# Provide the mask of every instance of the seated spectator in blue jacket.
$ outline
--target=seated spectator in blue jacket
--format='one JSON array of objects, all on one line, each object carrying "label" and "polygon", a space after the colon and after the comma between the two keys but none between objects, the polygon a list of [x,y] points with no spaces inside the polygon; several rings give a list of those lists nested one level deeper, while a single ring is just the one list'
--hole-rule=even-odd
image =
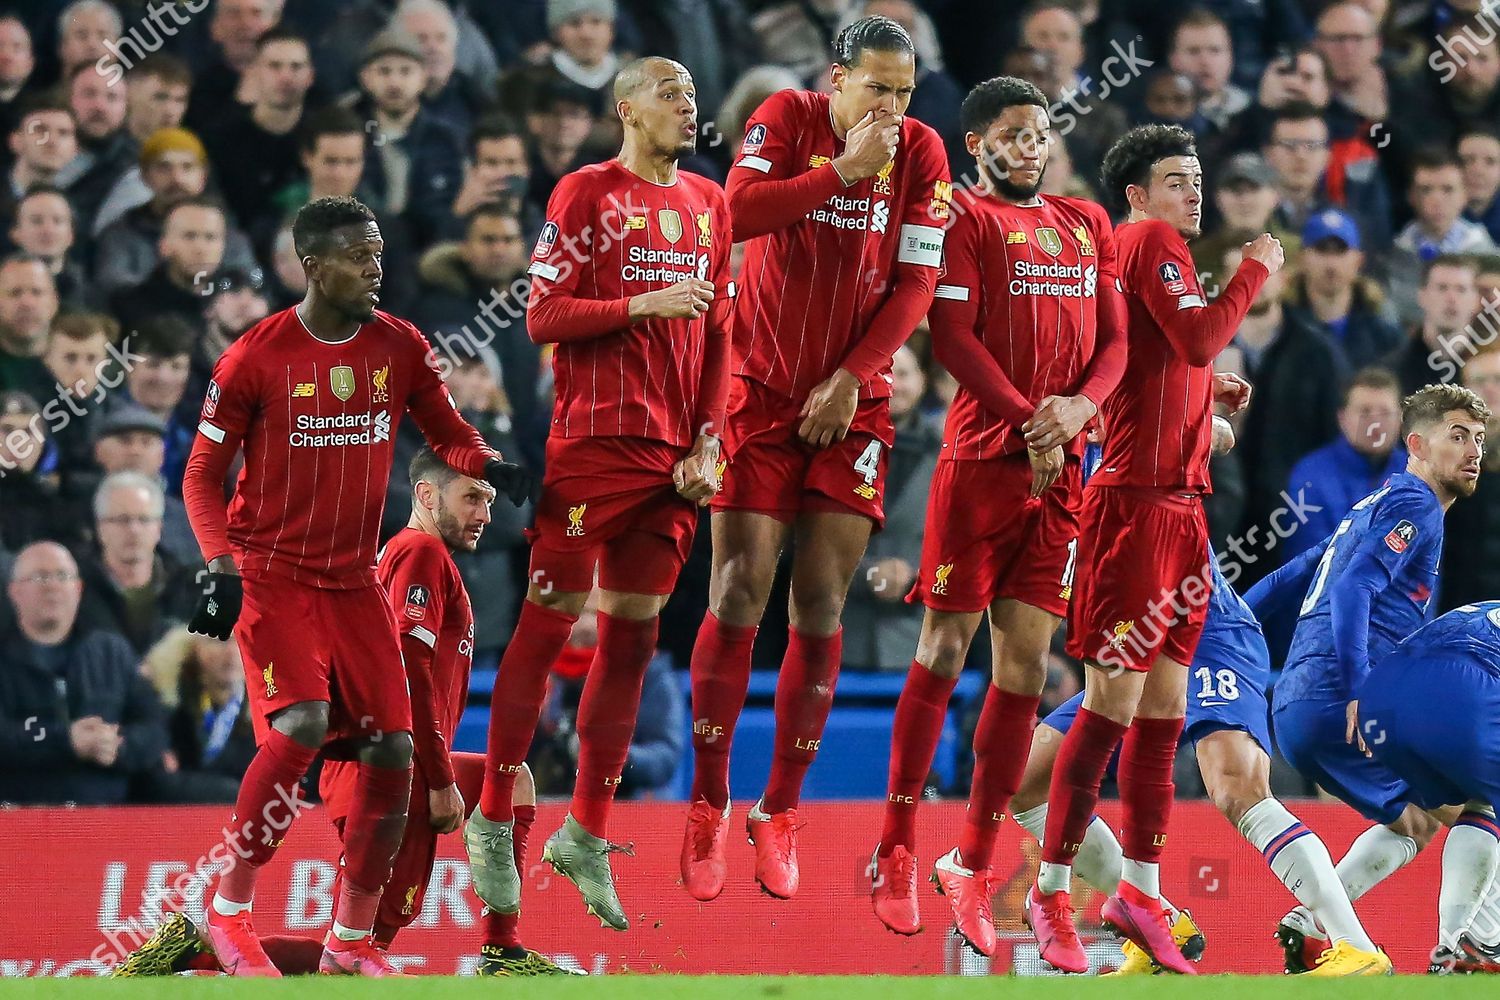
[{"label": "seated spectator in blue jacket", "polygon": [[1341,346],[1348,361],[1356,368],[1375,363],[1399,347],[1403,338],[1392,307],[1377,283],[1363,273],[1366,258],[1357,224],[1349,214],[1330,208],[1311,216],[1302,232],[1302,249],[1290,310],[1320,329],[1329,340]]},{"label": "seated spectator in blue jacket", "polygon": [[1305,521],[1284,543],[1282,560],[1287,561],[1326,538],[1350,510],[1353,504],[1380,486],[1391,475],[1405,468],[1407,453],[1400,441],[1401,393],[1396,377],[1387,369],[1370,366],[1358,372],[1348,384],[1338,415],[1340,434],[1333,442],[1304,456],[1291,470],[1286,493]]},{"label": "seated spectator in blue jacket", "polygon": [[1500,246],[1500,135],[1495,126],[1478,126],[1467,131],[1460,137],[1457,147],[1457,154],[1462,167],[1466,203],[1464,218],[1482,224],[1493,242]]},{"label": "seated spectator in blue jacket", "polygon": [[167,745],[161,706],[129,646],[118,635],[94,629],[77,615],[83,588],[76,563],[66,549],[54,542],[38,542],[20,551],[8,589],[16,624],[0,638],[0,801],[25,804],[119,804],[127,800],[132,779],[160,766]]},{"label": "seated spectator in blue jacket", "polygon": [[144,657],[143,669],[166,709],[170,741],[161,772],[156,777],[156,799],[174,802],[234,802],[240,782],[257,750],[246,691],[244,671],[237,644],[187,632],[185,627],[176,627],[161,638]]}]

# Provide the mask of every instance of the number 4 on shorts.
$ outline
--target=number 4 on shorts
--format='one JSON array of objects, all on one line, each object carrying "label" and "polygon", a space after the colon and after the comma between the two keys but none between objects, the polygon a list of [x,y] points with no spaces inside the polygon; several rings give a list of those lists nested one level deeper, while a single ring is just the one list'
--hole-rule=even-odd
[{"label": "number 4 on shorts", "polygon": [[853,464],[855,471],[861,474],[867,484],[873,485],[879,474],[879,460],[883,444],[878,440],[871,440]]}]

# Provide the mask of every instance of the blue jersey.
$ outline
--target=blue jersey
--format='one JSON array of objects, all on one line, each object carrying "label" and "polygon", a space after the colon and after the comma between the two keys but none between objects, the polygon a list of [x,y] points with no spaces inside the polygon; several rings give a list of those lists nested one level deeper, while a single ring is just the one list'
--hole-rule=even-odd
[{"label": "blue jersey", "polygon": [[1443,509],[1430,487],[1418,477],[1404,472],[1392,476],[1385,486],[1359,501],[1326,542],[1311,573],[1311,580],[1302,602],[1288,660],[1276,690],[1277,705],[1298,701],[1348,702],[1374,662],[1378,661],[1426,621],[1436,580],[1443,541]]},{"label": "blue jersey", "polygon": [[1481,666],[1500,676],[1500,600],[1465,605],[1450,611],[1420,628],[1397,647],[1401,653],[1420,658],[1432,658],[1468,654]]}]

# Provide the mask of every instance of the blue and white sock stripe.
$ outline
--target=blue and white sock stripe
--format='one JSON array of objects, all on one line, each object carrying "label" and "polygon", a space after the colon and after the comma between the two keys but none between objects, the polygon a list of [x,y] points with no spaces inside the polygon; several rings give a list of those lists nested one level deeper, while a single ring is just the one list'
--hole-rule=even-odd
[{"label": "blue and white sock stripe", "polygon": [[1301,822],[1297,822],[1273,837],[1263,850],[1263,855],[1268,863],[1272,861],[1279,852],[1294,841],[1302,837],[1311,835],[1312,831]]},{"label": "blue and white sock stripe", "polygon": [[1480,812],[1467,811],[1462,813],[1455,823],[1455,826],[1471,826],[1486,832],[1500,842],[1500,823],[1493,817]]}]

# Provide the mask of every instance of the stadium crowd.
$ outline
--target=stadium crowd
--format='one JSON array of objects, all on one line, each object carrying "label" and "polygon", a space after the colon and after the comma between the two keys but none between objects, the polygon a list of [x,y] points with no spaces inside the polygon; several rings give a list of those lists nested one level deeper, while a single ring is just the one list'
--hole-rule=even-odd
[{"label": "stadium crowd", "polygon": [[[1218,368],[1242,372],[1256,387],[1231,454],[1214,459],[1209,521],[1229,579],[1243,587],[1324,538],[1355,501],[1404,464],[1399,435],[1401,397],[1428,382],[1460,381],[1500,407],[1500,144],[1500,11],[1491,0],[1211,0],[1173,5],[1128,0],[942,0],[225,0],[167,3],[32,0],[0,14],[0,242],[0,580],[0,802],[230,801],[255,745],[235,646],[186,632],[203,566],[181,499],[182,473],[213,363],[230,342],[306,291],[289,232],[292,214],[314,197],[354,194],[377,211],[386,242],[382,309],[413,319],[435,345],[458,408],[504,454],[540,470],[552,407],[550,357],[526,335],[527,261],[557,179],[620,148],[609,86],[628,55],[667,54],[693,71],[704,128],[687,168],[722,181],[753,109],[779,88],[824,86],[831,39],[855,17],[882,13],[908,28],[918,47],[918,80],[909,112],[943,136],[955,179],[973,174],[957,111],[971,84],[1003,72],[1030,80],[1053,99],[1054,148],[1043,191],[1091,196],[1105,148],[1133,123],[1179,123],[1196,134],[1211,196],[1194,257],[1210,295],[1252,237],[1269,230],[1287,247],[1287,268],[1268,281]],[[934,362],[921,325],[895,359],[887,526],[872,541],[845,615],[844,669],[904,672],[915,647],[923,608],[902,601],[915,579],[928,491],[955,382]],[[704,528],[666,618],[626,782],[636,792],[665,786],[685,751],[685,666],[707,599],[709,532]],[[495,667],[525,588],[527,510],[498,504],[477,552],[457,555],[475,607],[475,668]],[[1500,594],[1500,459],[1486,457],[1486,478],[1451,517],[1438,600],[1442,610]],[[592,639],[584,622],[560,667],[538,754],[541,791],[564,792],[571,777],[569,714]],[[382,536],[405,524],[410,502],[404,466],[422,442],[411,422],[402,425]],[[1082,672],[1058,643],[1042,714],[1077,692]],[[774,592],[756,666],[781,662],[785,582]],[[1179,795],[1201,788],[1191,761],[1179,771]],[[967,789],[963,765],[937,792]]]}]

